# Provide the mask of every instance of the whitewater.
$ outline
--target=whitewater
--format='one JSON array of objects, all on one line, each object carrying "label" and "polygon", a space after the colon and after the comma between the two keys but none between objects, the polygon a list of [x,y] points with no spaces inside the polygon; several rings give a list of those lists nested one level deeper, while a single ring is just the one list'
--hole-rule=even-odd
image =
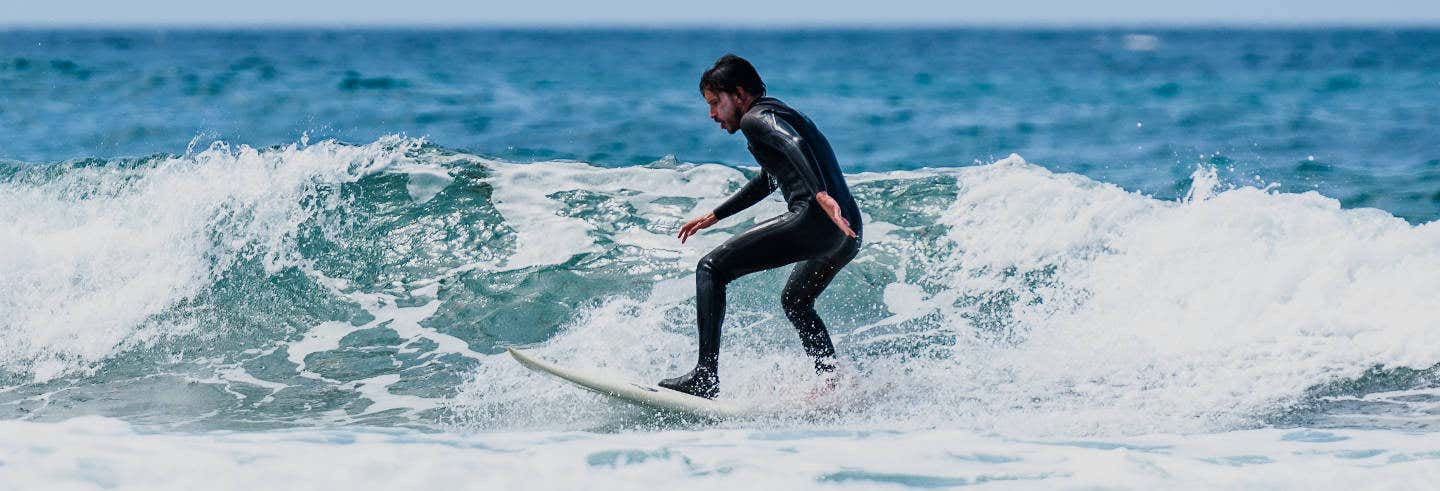
[{"label": "whitewater", "polygon": [[503,348],[522,345],[543,358],[641,381],[680,372],[693,358],[694,264],[710,248],[783,207],[775,197],[681,244],[673,236],[683,220],[712,209],[756,169],[664,159],[638,166],[608,167],[577,161],[512,162],[449,149],[416,138],[389,136],[362,145],[325,140],[267,147],[197,142],[182,154],[0,166],[0,415],[0,481],[16,488],[119,489],[405,487],[731,487],[739,482],[769,488],[918,487],[1417,488],[1440,478],[1440,337],[1433,320],[1440,280],[1440,226],[1410,222],[1374,208],[1348,208],[1318,192],[1288,193],[1203,162],[1196,165],[1183,198],[1165,200],[1012,156],[977,165],[852,173],[847,176],[866,219],[865,246],[817,305],[835,338],[846,376],[836,392],[808,401],[816,383],[777,299],[786,268],[746,277],[732,285],[720,365],[732,403],[786,407],[778,414],[721,422],[694,420],[631,407],[534,374],[510,360]]}]

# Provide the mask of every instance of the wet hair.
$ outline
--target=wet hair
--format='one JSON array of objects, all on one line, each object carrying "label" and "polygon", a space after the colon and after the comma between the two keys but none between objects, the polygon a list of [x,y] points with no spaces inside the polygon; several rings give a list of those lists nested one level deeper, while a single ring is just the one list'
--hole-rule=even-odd
[{"label": "wet hair", "polygon": [[708,69],[702,74],[699,86],[701,91],[709,90],[716,93],[723,92],[734,94],[738,94],[737,87],[743,87],[747,94],[757,97],[765,95],[766,86],[756,70],[750,62],[733,54],[726,54],[718,59],[712,67]]}]

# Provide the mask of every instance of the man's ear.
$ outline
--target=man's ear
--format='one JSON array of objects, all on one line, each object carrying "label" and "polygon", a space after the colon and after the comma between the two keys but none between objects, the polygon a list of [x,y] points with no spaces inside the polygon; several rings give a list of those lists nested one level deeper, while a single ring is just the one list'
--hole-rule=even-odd
[{"label": "man's ear", "polygon": [[737,99],[742,105],[741,110],[747,110],[749,105],[754,102],[754,96],[748,93],[744,87],[738,86],[735,87]]}]

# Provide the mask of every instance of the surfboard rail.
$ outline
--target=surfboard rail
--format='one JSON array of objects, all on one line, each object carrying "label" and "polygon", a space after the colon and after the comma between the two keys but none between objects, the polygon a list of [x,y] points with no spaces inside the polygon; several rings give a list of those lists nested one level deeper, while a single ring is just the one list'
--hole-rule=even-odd
[{"label": "surfboard rail", "polygon": [[643,407],[656,408],[716,419],[727,419],[743,416],[747,413],[741,408],[731,404],[699,397],[650,384],[642,384],[603,375],[585,373],[579,370],[565,368],[532,356],[512,347],[507,347],[507,352],[521,365],[533,370],[556,377],[593,392]]}]

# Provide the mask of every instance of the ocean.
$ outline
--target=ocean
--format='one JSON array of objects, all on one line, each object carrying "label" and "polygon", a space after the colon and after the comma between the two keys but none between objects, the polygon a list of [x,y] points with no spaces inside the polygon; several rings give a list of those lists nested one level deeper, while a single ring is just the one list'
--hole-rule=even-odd
[{"label": "ocean", "polygon": [[[1368,28],[685,29],[678,28],[354,29],[0,29],[0,488],[133,489],[615,488],[903,489],[916,488],[1326,489],[1433,487],[1440,465],[1440,83],[1440,30]],[[778,195],[679,244],[678,226],[716,206],[757,171],[741,137],[718,130],[697,90],[699,73],[729,51],[751,59],[775,96],[809,115],[832,143],[865,218],[865,246],[816,304],[840,351],[842,384],[824,396],[778,301],[789,267],[748,276],[730,284],[721,365],[725,401],[785,409],[750,418],[710,422],[629,406],[532,373],[504,354],[513,345],[552,361],[646,382],[683,373],[694,362],[694,264],[730,236],[784,210]]]}]

